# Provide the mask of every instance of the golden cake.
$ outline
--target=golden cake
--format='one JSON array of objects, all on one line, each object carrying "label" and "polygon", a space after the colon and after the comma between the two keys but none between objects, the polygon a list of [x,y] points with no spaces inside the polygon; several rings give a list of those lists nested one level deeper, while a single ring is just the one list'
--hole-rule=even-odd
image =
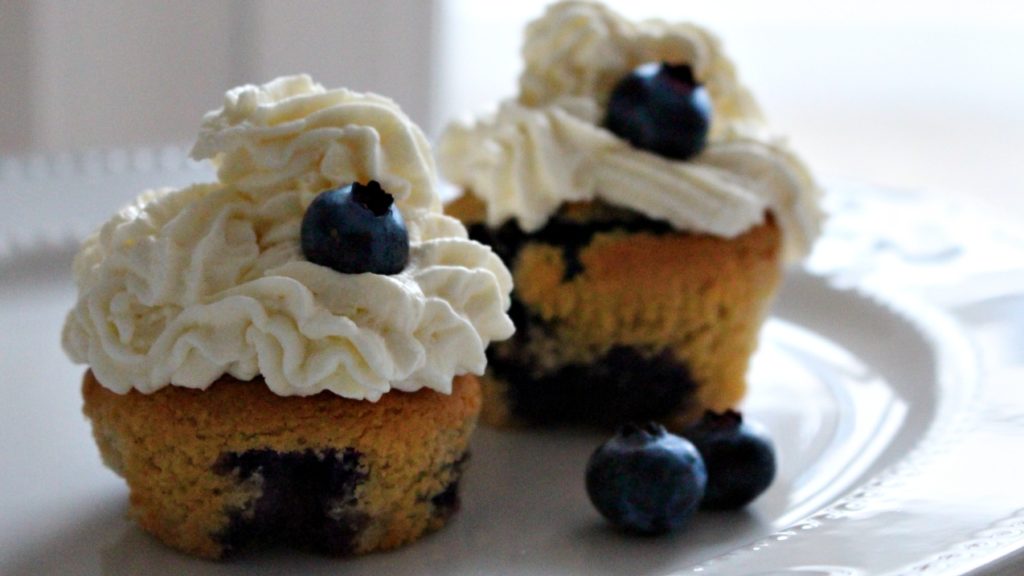
[{"label": "golden cake", "polygon": [[242,382],[226,376],[203,391],[170,386],[148,395],[134,390],[122,396],[103,387],[90,372],[84,378],[85,413],[93,423],[94,435],[105,463],[131,485],[131,515],[141,526],[172,546],[203,557],[218,557],[246,546],[282,543],[334,554],[356,554],[397,547],[443,525],[457,508],[458,483],[480,406],[480,388],[474,375],[458,376],[449,395],[426,389],[406,394],[386,394],[378,403],[347,399],[327,392],[305,397],[278,397],[260,382]]}]

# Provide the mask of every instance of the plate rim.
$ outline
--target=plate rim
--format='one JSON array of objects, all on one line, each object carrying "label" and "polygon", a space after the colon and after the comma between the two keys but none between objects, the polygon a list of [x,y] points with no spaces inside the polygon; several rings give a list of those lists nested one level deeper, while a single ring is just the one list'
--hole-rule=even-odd
[{"label": "plate rim", "polygon": [[[947,312],[904,290],[872,284],[852,284],[831,276],[810,271],[804,268],[788,270],[784,283],[812,279],[833,292],[858,299],[876,307],[905,323],[927,342],[935,358],[937,410],[921,437],[906,454],[877,473],[861,479],[829,504],[804,518],[749,543],[689,567],[670,573],[674,576],[686,574],[716,574],[720,569],[739,564],[756,562],[759,552],[778,549],[816,531],[825,530],[856,517],[843,512],[858,510],[887,495],[886,488],[905,481],[928,462],[940,457],[945,446],[968,430],[982,405],[983,372],[975,343],[969,338],[962,324]],[[926,555],[913,565],[885,572],[885,576],[902,576],[944,574],[966,574],[984,569],[986,564],[1012,556],[1024,547],[1024,534],[1008,533],[1004,543],[1016,546],[1006,554],[984,559],[982,553],[954,552],[961,547],[972,550],[971,544],[982,539],[988,544],[993,544],[990,536],[978,537],[972,529],[955,546]],[[830,563],[812,574],[843,576],[861,576],[865,574],[860,567]],[[1024,523],[1024,510],[1015,512],[997,523]],[[782,566],[772,566],[779,570],[787,570]],[[772,575],[780,572],[763,572]]]}]

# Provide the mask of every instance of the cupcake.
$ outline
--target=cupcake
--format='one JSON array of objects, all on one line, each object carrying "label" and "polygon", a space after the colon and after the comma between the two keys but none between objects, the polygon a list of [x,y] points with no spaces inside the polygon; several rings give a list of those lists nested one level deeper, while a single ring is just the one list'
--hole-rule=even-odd
[{"label": "cupcake", "polygon": [[172,547],[211,559],[263,545],[289,544],[342,556],[398,547],[444,525],[458,505],[458,484],[482,401],[477,375],[484,374],[488,344],[511,336],[509,271],[489,248],[468,239],[464,225],[442,214],[431,151],[423,134],[390,99],[343,90],[326,90],[303,75],[228,91],[223,108],[206,115],[192,154],[217,165],[217,182],[146,192],[85,240],[73,266],[79,297],[64,326],[63,346],[72,360],[88,366],[83,383],[84,407],[104,462],[128,482],[131,515],[141,527]]},{"label": "cupcake", "polygon": [[491,347],[487,372],[483,379],[485,420],[493,424],[582,422],[602,425],[652,419],[682,426],[707,410],[721,411],[736,405],[745,394],[747,369],[762,324],[786,264],[797,262],[807,254],[820,229],[819,189],[800,160],[768,128],[751,94],[744,88],[715,36],[698,26],[657,21],[631,22],[595,2],[564,2],[553,5],[526,29],[519,94],[484,117],[450,124],[438,142],[441,173],[463,191],[446,209],[468,225],[470,237],[491,245],[513,272],[515,287],[511,312],[518,333],[510,340]]}]

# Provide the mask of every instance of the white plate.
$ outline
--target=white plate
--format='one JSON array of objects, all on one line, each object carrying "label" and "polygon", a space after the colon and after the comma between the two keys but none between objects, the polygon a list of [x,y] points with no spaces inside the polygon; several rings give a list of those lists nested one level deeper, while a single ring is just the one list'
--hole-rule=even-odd
[{"label": "white plate", "polygon": [[588,503],[583,487],[584,461],[604,436],[585,431],[479,431],[465,480],[463,509],[446,529],[404,549],[352,560],[339,560],[282,550],[250,555],[223,565],[192,559],[165,548],[124,519],[127,491],[120,479],[102,467],[81,412],[77,385],[82,368],[70,365],[59,348],[59,329],[75,295],[68,274],[71,247],[55,245],[13,251],[0,259],[0,375],[4,397],[0,407],[0,575],[13,576],[44,574],[403,574],[762,574],[963,574],[1009,556],[1024,544],[1024,497],[1016,489],[1020,476],[1008,475],[1005,463],[1018,447],[1024,425],[1020,412],[1008,409],[1001,419],[978,369],[976,352],[950,318],[913,300],[885,297],[885,302],[833,287],[820,277],[797,271],[788,277],[753,364],[747,413],[768,425],[779,447],[781,473],[771,490],[746,512],[700,514],[687,530],[662,538],[634,538],[610,530]]}]

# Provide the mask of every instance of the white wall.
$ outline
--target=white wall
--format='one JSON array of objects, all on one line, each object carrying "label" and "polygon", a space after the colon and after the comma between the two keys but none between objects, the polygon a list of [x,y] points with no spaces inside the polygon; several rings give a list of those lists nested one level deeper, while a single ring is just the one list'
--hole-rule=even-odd
[{"label": "white wall", "polygon": [[[204,111],[218,106],[224,89],[242,82],[258,82],[286,72],[309,71],[326,85],[378,91],[394,98],[434,136],[451,117],[477,111],[514,92],[523,24],[540,14],[547,0],[311,0],[300,2],[265,0],[0,0],[0,154],[189,142]],[[1002,211],[1024,217],[1024,195],[1019,174],[1024,154],[1024,3],[995,0],[863,0],[859,2],[814,2],[794,0],[609,0],[609,4],[631,16],[695,20],[715,29],[778,130],[788,135],[816,172],[982,200]]]},{"label": "white wall", "polygon": [[425,123],[429,118],[432,71],[431,34],[434,10],[432,1],[374,0],[324,0],[279,3],[272,0],[175,0],[171,2],[124,0],[0,0],[0,154],[183,142],[192,140],[203,112],[219,106],[224,90],[242,82],[261,82],[284,73],[309,72],[326,85],[382,92],[396,99],[415,118]]},{"label": "white wall", "polygon": [[29,27],[25,23],[30,20],[29,3],[13,0],[0,0],[0,155],[5,151],[27,150],[32,143],[31,131],[32,125],[30,112],[32,60],[27,53],[31,39]]},{"label": "white wall", "polygon": [[[1024,3],[995,0],[960,2],[933,0],[864,0],[857,2],[813,2],[798,0],[606,0],[609,5],[630,17],[690,20],[707,25],[721,37],[744,82],[753,90],[777,131],[787,135],[817,173],[979,200],[1024,219],[1024,184],[1020,175],[1024,159]],[[523,24],[541,13],[548,0],[493,3],[476,0],[446,0],[441,23],[448,32],[440,37],[440,53],[444,55],[436,107],[441,118],[480,110],[499,98],[514,94]]]}]

